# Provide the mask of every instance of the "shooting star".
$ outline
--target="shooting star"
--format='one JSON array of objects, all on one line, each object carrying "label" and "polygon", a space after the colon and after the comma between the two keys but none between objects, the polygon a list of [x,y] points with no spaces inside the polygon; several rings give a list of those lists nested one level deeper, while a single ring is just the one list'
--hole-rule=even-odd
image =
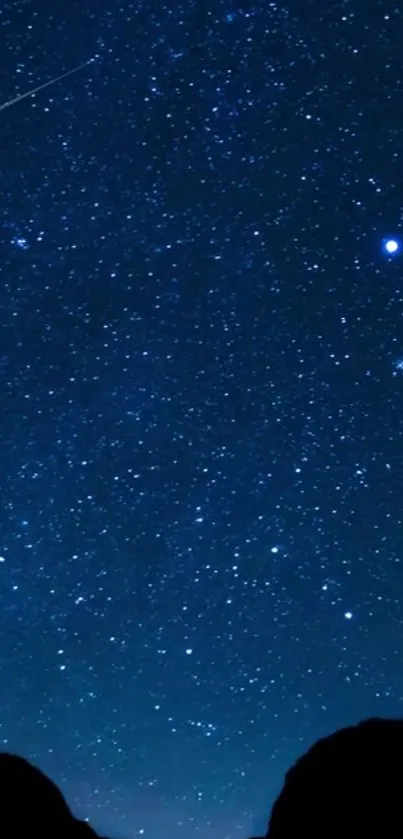
[{"label": "shooting star", "polygon": [[37,87],[19,95],[12,99],[0,105],[0,111],[12,106],[47,87],[52,85],[65,78],[75,73],[94,62],[94,57],[66,72],[38,86]]}]

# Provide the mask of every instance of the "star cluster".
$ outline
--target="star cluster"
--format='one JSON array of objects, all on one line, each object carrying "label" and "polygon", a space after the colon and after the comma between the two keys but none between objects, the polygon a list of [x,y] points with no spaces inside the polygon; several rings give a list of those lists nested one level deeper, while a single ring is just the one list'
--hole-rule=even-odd
[{"label": "star cluster", "polygon": [[0,209],[1,333],[0,746],[32,758],[59,783],[77,813],[113,837],[239,839],[263,829],[286,768],[314,739],[353,720],[373,714],[400,714],[403,702],[402,515],[402,319],[401,116],[403,11],[395,4],[342,0],[332,3],[200,3],[122,2],[100,12],[96,1],[55,4],[8,1],[2,4],[2,95],[4,103],[92,58],[86,68],[0,112],[2,200]]}]

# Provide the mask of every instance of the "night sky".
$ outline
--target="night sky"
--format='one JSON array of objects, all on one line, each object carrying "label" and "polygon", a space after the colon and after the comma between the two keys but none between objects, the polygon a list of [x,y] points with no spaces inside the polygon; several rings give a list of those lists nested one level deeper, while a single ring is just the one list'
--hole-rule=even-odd
[{"label": "night sky", "polygon": [[287,767],[318,737],[365,716],[403,714],[403,282],[403,109],[403,8],[378,0],[231,3],[227,0],[126,0],[106,4],[99,0],[6,0],[0,10],[0,71],[2,104],[88,61],[72,75],[0,111],[0,365],[1,387],[0,452],[0,747],[28,756],[56,780],[76,812],[113,837],[156,839],[242,839],[263,828]]}]

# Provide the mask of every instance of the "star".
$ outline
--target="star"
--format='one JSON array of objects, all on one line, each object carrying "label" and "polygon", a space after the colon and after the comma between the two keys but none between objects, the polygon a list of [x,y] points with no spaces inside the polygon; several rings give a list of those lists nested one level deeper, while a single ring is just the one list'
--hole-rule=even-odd
[{"label": "star", "polygon": [[396,255],[400,252],[401,248],[401,243],[398,238],[391,237],[393,238],[387,238],[383,239],[382,247],[385,254],[391,257]]}]

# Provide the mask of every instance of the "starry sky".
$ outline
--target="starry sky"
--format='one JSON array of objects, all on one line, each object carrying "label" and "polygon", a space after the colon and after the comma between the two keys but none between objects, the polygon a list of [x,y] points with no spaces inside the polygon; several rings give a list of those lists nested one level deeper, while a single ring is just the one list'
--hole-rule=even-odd
[{"label": "starry sky", "polygon": [[318,737],[367,715],[403,713],[403,619],[402,464],[403,400],[402,177],[403,9],[381,0],[280,1],[176,0],[85,1],[5,0],[0,9],[2,104],[76,67],[73,74],[0,111],[1,172],[0,237],[1,512],[0,529],[0,746],[31,758],[58,782],[76,813],[115,838],[242,839],[263,828],[287,767]]}]

